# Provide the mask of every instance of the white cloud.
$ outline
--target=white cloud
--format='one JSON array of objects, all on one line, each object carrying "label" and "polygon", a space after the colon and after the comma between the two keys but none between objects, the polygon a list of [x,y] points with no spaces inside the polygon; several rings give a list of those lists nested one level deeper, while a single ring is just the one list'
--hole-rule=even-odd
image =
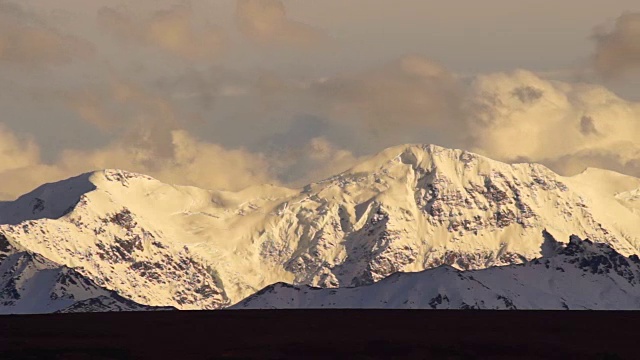
[{"label": "white cloud", "polygon": [[[640,104],[623,100],[600,85],[561,82],[545,80],[528,71],[517,71],[512,73],[501,73],[479,76],[472,85],[472,92],[468,102],[468,133],[470,141],[467,145],[475,150],[505,161],[527,160],[545,163],[563,172],[573,173],[589,166],[602,166],[640,176],[640,170],[633,163],[633,157],[640,149],[640,144],[637,140],[640,136]],[[537,95],[524,98],[517,95],[525,88]]]}]

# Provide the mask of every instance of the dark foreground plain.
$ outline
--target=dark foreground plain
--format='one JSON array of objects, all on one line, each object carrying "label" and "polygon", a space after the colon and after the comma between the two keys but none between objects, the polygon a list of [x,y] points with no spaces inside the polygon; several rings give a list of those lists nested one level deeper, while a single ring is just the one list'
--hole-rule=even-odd
[{"label": "dark foreground plain", "polygon": [[640,312],[542,311],[402,310],[224,310],[220,311],[174,311],[123,313],[98,313],[50,315],[0,316],[0,359],[244,359],[249,358],[272,359],[313,359],[338,358],[361,359],[388,358],[449,359],[640,359]]}]

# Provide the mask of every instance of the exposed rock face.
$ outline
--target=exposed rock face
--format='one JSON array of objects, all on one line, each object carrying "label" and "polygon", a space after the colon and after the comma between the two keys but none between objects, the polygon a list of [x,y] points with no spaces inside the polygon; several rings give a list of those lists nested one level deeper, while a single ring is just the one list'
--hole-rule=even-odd
[{"label": "exposed rock face", "polygon": [[[272,283],[284,282],[334,288],[372,284],[400,271],[417,272],[446,264],[460,271],[519,264],[544,255],[548,236],[567,240],[571,234],[609,245],[625,257],[637,253],[640,246],[640,179],[592,169],[574,177],[561,177],[539,164],[506,165],[472,153],[433,146],[414,145],[388,149],[348,171],[298,190],[267,186],[254,187],[235,193],[168,185],[144,175],[115,170],[106,170],[43,186],[13,202],[0,203],[0,230],[12,243],[79,272],[99,285],[138,303],[153,306],[173,306],[180,309],[210,309],[228,306]],[[0,237],[0,259],[4,251]]]},{"label": "exposed rock face", "polygon": [[[294,273],[296,283],[325,287],[356,286],[376,282],[397,271],[418,271],[445,264],[464,270],[516,264],[540,256],[541,230],[547,227],[561,237],[575,232],[599,242],[609,243],[624,254],[637,253],[638,237],[628,242],[627,231],[616,231],[606,227],[593,211],[592,206],[580,189],[570,187],[574,179],[560,177],[541,165],[532,164],[508,165],[492,161],[472,153],[429,146],[415,146],[398,149],[396,157],[389,157],[391,150],[350,171],[305,188],[302,196],[278,211],[277,236],[267,228],[258,241],[265,239],[262,244]],[[629,186],[640,186],[639,180],[629,178]]]},{"label": "exposed rock face", "polygon": [[[20,227],[11,227],[6,230],[9,235],[16,238],[24,238],[29,237],[65,263],[83,263],[78,271],[101,286],[118,291],[120,295],[139,303],[156,306],[172,306],[189,309],[214,309],[228,305],[229,301],[214,271],[194,255],[185,247],[176,249],[175,244],[165,244],[154,234],[138,224],[134,219],[134,215],[126,207],[98,219],[85,222],[82,209],[83,204],[79,203],[72,214],[68,215],[66,219],[67,231],[55,232],[36,221],[28,221]],[[92,239],[92,241],[80,242],[74,237],[66,236],[64,232],[71,233]]]},{"label": "exposed rock face", "polygon": [[73,269],[55,263],[38,254],[34,254],[27,251],[21,251],[12,245],[4,235],[0,235],[0,247],[4,248],[3,254],[0,258],[0,314],[15,313],[37,313],[89,311],[139,311],[154,310],[154,308],[134,302],[102,287]]},{"label": "exposed rock face", "polygon": [[498,309],[505,310],[528,309],[578,309],[623,310],[638,309],[640,303],[640,260],[637,256],[625,257],[608,245],[594,243],[574,236],[566,246],[559,243],[556,253],[522,264],[464,272],[445,266],[416,273],[396,273],[375,284],[355,288],[323,289],[304,286],[293,286],[280,283],[267,287],[231,308],[237,309],[258,308],[382,308],[463,309]]}]

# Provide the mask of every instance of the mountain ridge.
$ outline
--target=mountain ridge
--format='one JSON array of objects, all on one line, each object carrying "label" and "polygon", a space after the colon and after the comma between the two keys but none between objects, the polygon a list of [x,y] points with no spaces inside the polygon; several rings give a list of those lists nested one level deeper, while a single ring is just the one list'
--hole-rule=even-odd
[{"label": "mountain ridge", "polygon": [[375,283],[398,271],[416,272],[446,264],[465,271],[522,263],[541,256],[544,228],[556,239],[568,239],[572,234],[610,245],[625,256],[639,253],[640,213],[634,191],[640,190],[640,180],[622,174],[587,171],[572,177],[561,177],[540,164],[506,164],[463,150],[452,150],[433,145],[402,145],[385,150],[346,171],[296,190],[266,184],[232,192],[166,184],[142,174],[110,169],[88,173],[56,183],[44,185],[12,202],[0,203],[0,233],[23,247],[70,268],[77,268],[87,277],[133,301],[152,306],[173,306],[180,309],[220,308],[235,303],[270,284],[281,282],[327,287],[340,287]]},{"label": "mountain ridge", "polygon": [[273,284],[232,306],[231,309],[318,309],[323,308],[340,309],[359,308],[382,309],[434,309],[559,310],[583,309],[596,310],[636,310],[640,305],[640,259],[636,254],[626,258],[606,244],[599,244],[573,236],[567,245],[559,243],[555,253],[526,263],[463,272],[448,265],[413,273],[397,272],[376,283],[364,286],[329,289],[307,286],[296,286],[284,283]]}]

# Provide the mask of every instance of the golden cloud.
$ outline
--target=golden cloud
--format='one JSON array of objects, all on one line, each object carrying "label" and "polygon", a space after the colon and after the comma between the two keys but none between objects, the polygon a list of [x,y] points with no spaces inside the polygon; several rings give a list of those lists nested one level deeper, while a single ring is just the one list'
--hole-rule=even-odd
[{"label": "golden cloud", "polygon": [[[500,73],[478,76],[473,84],[470,96],[467,100],[468,112],[466,132],[468,136],[466,147],[503,161],[527,161],[542,162],[563,173],[575,173],[587,167],[602,167],[640,176],[637,157],[640,152],[640,144],[637,140],[640,136],[640,103],[626,101],[601,86],[589,84],[573,84],[543,79],[531,72],[521,70],[510,73]],[[522,93],[530,94],[522,98]]]},{"label": "golden cloud", "polygon": [[29,166],[39,161],[39,148],[33,139],[27,138],[19,138],[2,124],[0,122],[0,173],[4,171],[16,169]]},{"label": "golden cloud", "polygon": [[322,32],[306,24],[289,19],[282,1],[276,0],[238,0],[236,7],[236,22],[239,29],[246,37],[260,44],[269,44],[303,46],[313,45],[327,41],[328,37]]},{"label": "golden cloud", "polygon": [[98,15],[98,22],[106,29],[121,40],[156,48],[169,53],[191,60],[206,60],[218,57],[221,53],[224,42],[224,35],[221,29],[214,25],[197,23],[193,10],[189,6],[180,5],[167,10],[155,12],[150,18],[141,20],[137,19],[122,11],[106,7],[99,10]]},{"label": "golden cloud", "polygon": [[209,189],[239,190],[252,185],[267,183],[277,184],[269,172],[269,167],[264,156],[241,149],[226,149],[218,145],[200,141],[181,129],[170,132],[172,154],[161,162],[156,161],[155,154],[147,148],[133,145],[119,138],[106,147],[93,150],[83,150],[71,149],[63,151],[55,163],[47,164],[41,161],[39,148],[32,142],[23,143],[13,134],[4,129],[0,129],[0,199],[9,200],[27,192],[46,182],[56,181],[82,173],[107,168],[115,168],[147,174],[167,183],[196,186]]},{"label": "golden cloud", "polygon": [[94,50],[93,46],[86,41],[77,37],[63,34],[49,26],[35,15],[27,12],[17,5],[12,3],[0,3],[0,62],[10,63],[18,66],[55,65],[68,63],[78,58],[86,58],[92,55]]}]

